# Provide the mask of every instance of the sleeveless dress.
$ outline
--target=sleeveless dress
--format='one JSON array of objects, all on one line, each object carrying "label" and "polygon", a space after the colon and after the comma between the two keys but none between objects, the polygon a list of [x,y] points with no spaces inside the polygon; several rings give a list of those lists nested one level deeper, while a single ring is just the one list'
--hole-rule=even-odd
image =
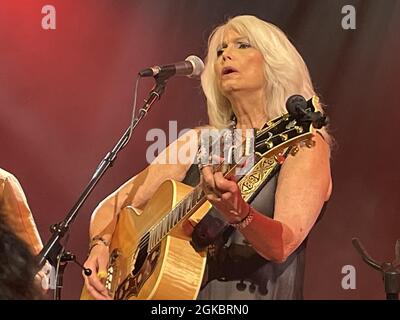
[{"label": "sleeveless dress", "polygon": [[[252,300],[289,299],[302,299],[305,261],[305,252],[307,239],[282,263],[275,263],[261,257],[249,244],[239,231],[234,230],[227,239],[222,239],[221,235],[214,245],[208,247],[208,254],[207,265],[202,288],[197,299],[222,300]],[[269,217],[273,218],[276,186],[279,174],[279,169],[268,183],[264,186],[251,203],[252,207]],[[194,186],[199,182],[199,171],[196,165],[192,165],[182,182]],[[218,210],[212,209],[209,214],[219,215]]]}]

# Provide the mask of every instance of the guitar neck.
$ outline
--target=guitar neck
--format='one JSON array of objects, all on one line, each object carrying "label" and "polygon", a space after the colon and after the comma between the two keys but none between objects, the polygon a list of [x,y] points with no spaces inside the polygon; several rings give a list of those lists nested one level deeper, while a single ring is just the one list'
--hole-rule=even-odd
[{"label": "guitar neck", "polygon": [[183,199],[157,224],[149,231],[149,239],[148,252],[152,251],[169,232],[184,219],[191,216],[195,212],[203,205],[206,200],[206,198],[201,186],[199,185]]},{"label": "guitar neck", "polygon": [[[258,131],[256,135],[253,162],[252,166],[258,163],[260,159],[271,157],[288,147],[302,141],[312,138],[312,125],[310,121],[301,121],[289,114],[285,114],[268,122],[266,127]],[[185,218],[191,215],[204,204],[206,198],[201,186],[199,184],[191,193],[182,200],[158,223],[141,239],[141,242],[148,243],[148,252],[151,252],[172,229]],[[228,170],[224,175],[232,174],[235,169],[240,165],[250,158],[241,154],[240,159],[237,163],[228,166]],[[248,150],[246,139],[244,143],[239,143],[242,147],[241,151]],[[246,194],[243,199],[248,200]],[[316,110],[313,106],[311,111]],[[241,177],[245,176],[242,172]],[[222,167],[227,164],[221,164]],[[245,169],[248,172],[250,168]]]}]

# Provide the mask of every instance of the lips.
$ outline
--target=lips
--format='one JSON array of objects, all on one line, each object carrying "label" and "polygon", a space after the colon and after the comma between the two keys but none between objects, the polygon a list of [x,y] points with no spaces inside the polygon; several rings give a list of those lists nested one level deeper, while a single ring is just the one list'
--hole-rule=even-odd
[{"label": "lips", "polygon": [[222,70],[222,76],[225,75],[230,74],[236,72],[238,72],[238,70],[232,67],[228,66],[226,68],[225,66]]}]

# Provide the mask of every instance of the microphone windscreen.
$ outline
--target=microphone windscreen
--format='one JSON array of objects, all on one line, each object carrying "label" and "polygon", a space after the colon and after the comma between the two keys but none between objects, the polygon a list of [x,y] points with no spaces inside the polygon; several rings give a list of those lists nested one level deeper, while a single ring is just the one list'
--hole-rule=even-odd
[{"label": "microphone windscreen", "polygon": [[192,65],[193,66],[193,70],[191,74],[188,76],[192,77],[195,77],[200,76],[204,69],[204,63],[199,57],[194,55],[189,55],[185,60],[185,61],[189,61]]}]

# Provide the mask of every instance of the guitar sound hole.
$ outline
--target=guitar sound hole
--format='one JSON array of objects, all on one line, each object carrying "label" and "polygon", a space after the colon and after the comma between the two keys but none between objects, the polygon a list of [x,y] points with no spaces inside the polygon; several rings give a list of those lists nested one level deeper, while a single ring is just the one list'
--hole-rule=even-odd
[{"label": "guitar sound hole", "polygon": [[132,271],[132,275],[137,275],[137,274],[141,269],[143,265],[146,260],[148,255],[147,250],[148,246],[148,242],[146,242],[146,244],[141,247],[137,255],[134,267],[134,270]]},{"label": "guitar sound hole", "polygon": [[116,291],[114,298],[118,300],[125,299],[129,299],[130,297],[137,296],[142,287],[146,281],[151,275],[155,268],[157,263],[158,257],[160,253],[160,247],[158,246],[148,255],[146,249],[139,250],[135,264],[134,269],[128,277],[121,282]]}]

